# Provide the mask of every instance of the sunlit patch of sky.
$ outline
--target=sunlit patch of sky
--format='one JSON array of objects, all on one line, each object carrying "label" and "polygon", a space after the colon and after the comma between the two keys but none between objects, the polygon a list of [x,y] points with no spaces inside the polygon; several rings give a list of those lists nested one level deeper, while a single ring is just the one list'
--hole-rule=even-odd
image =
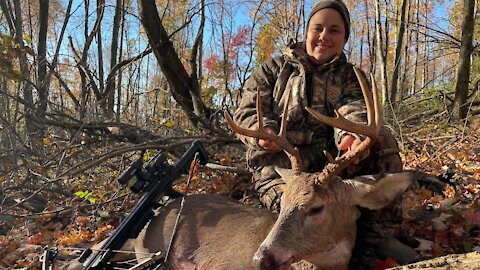
[{"label": "sunlit patch of sky", "polygon": [[455,3],[455,1],[451,0],[446,0],[442,3],[443,2],[437,2],[435,5],[433,15],[434,13],[435,18],[437,18],[437,27],[441,30],[447,32],[449,27],[451,26],[450,24],[449,15],[448,15],[450,10]]},{"label": "sunlit patch of sky", "polygon": [[[84,35],[83,30],[85,17],[84,0],[74,0],[72,8],[72,16],[67,30],[66,37],[71,36],[75,44],[79,46],[84,43]],[[430,19],[431,23],[429,26],[442,31],[448,32],[451,25],[449,24],[448,11],[455,2],[455,0],[447,0],[443,1],[428,1],[429,5],[434,5],[434,10],[433,15]],[[241,26],[252,26],[249,7],[244,1],[235,0],[225,1],[233,6],[231,15],[234,19],[231,27],[234,32]],[[148,47],[144,36],[140,37],[138,32],[143,30],[138,19],[138,14],[130,14],[126,14],[129,23],[123,33],[137,46],[139,52]],[[102,34],[104,38],[104,56],[107,60],[110,52],[109,47],[111,36],[111,29],[113,22],[113,9],[114,1],[107,1],[107,6],[102,29]],[[218,31],[216,36],[212,36],[212,23],[207,22],[205,30],[204,43],[206,44],[214,39],[219,38]],[[90,29],[96,17],[95,6],[97,2],[92,2],[89,12]],[[305,3],[305,16],[308,16],[311,7],[315,1],[307,0]],[[68,42],[63,41],[63,52],[71,51],[68,47]],[[209,50],[215,51],[219,48],[210,47],[206,47],[204,52],[208,53]],[[220,19],[214,14],[209,14],[215,19]],[[65,8],[67,4],[67,0],[63,0]],[[347,4],[355,0],[346,0]],[[132,3],[136,5],[136,0]],[[216,43],[219,44],[218,39]],[[81,47],[76,49],[82,49]]]},{"label": "sunlit patch of sky", "polygon": [[[449,26],[448,9],[452,6],[455,1],[453,0],[446,0],[442,1],[429,1],[430,5],[434,5],[434,13],[432,19],[432,26],[440,30],[447,31]],[[67,30],[67,36],[72,36],[74,40],[78,38],[80,44],[83,37],[83,33],[79,33],[83,27],[83,23],[85,16],[85,11],[83,6],[84,0],[74,0],[72,10],[73,14],[70,26]],[[233,4],[233,15],[234,21],[232,27],[234,30],[241,26],[251,26],[250,11],[245,1],[231,0],[230,4]],[[110,5],[106,10],[104,17],[106,27],[103,27],[103,34],[108,40],[108,37],[111,33],[111,27],[113,19],[113,9]],[[130,20],[129,28],[126,30],[130,37],[134,37],[140,29],[139,25],[135,25],[132,21],[139,21],[137,20]],[[204,40],[208,40],[211,38],[212,34],[211,24],[206,23],[205,34]],[[89,18],[92,24],[94,21],[96,16],[95,11],[95,3],[91,3],[91,7],[89,13]],[[305,16],[308,16],[311,7],[315,1],[311,0],[307,0],[305,3]],[[65,7],[67,2],[68,1],[64,0]],[[352,0],[346,0],[347,4]],[[113,6],[113,2],[109,4]],[[127,15],[132,19],[131,15]],[[143,43],[140,39],[139,42]]]},{"label": "sunlit patch of sky", "polygon": [[[77,49],[81,50],[84,43],[84,25],[85,17],[84,0],[73,0],[72,10],[72,14],[67,31],[66,37],[71,36]],[[429,18],[431,23],[428,26],[441,31],[447,32],[451,31],[451,27],[448,14],[449,10],[456,0],[433,1],[428,0],[429,5],[434,5],[433,17]],[[128,23],[127,27],[123,32],[128,39],[131,46],[137,48],[139,53],[149,46],[148,45],[144,35],[140,37],[139,33],[144,31],[139,21],[137,8],[135,8],[133,14],[127,14],[126,19]],[[245,1],[241,0],[232,0],[226,3],[232,4],[232,13],[233,21],[230,26],[234,34],[240,26],[252,26],[252,20],[250,17],[250,10]],[[113,21],[114,13],[113,15],[115,1],[107,1],[107,6],[102,25],[103,45],[104,62],[109,64],[110,47]],[[205,59],[210,52],[218,52],[219,48],[209,44],[215,43],[219,46],[221,40],[213,40],[219,38],[219,34],[217,31],[216,36],[212,36],[213,30],[211,21],[206,23],[204,36],[205,54]],[[90,3],[89,18],[89,30],[90,32],[97,15],[95,9],[96,1]],[[62,44],[62,52],[72,57],[71,49],[68,47],[68,43],[65,38]],[[308,16],[312,5],[317,1],[305,0],[305,16]],[[96,51],[93,47],[97,44],[92,44],[90,59],[96,58]],[[219,14],[209,13],[210,20],[219,20]],[[355,5],[356,0],[344,0],[349,4]],[[147,61],[152,67],[156,66],[156,61]],[[109,65],[105,64],[104,68],[107,73],[110,68]],[[60,28],[62,19],[59,19],[60,24],[55,27]],[[62,0],[66,8],[67,0]],[[132,4],[136,6],[138,1],[133,1]],[[195,32],[198,28],[198,25],[193,28]],[[352,9],[351,13],[356,13]],[[154,58],[151,54],[149,57]],[[215,41],[211,43],[208,42]]]}]

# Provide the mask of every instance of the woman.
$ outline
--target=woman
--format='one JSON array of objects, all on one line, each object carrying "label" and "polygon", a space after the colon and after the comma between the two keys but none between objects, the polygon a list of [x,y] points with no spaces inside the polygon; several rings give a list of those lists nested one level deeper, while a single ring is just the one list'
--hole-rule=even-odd
[{"label": "woman", "polygon": [[[282,56],[274,58],[264,63],[254,71],[246,83],[240,105],[234,116],[235,122],[244,128],[254,129],[257,125],[256,104],[257,89],[259,89],[262,99],[262,110],[264,114],[264,122],[267,132],[277,134],[284,103],[288,92],[292,92],[287,118],[287,139],[293,145],[299,148],[304,164],[304,170],[311,172],[320,171],[327,162],[322,150],[326,149],[331,153],[339,153],[339,156],[352,149],[356,148],[360,142],[358,137],[341,130],[329,127],[312,118],[305,110],[305,105],[325,115],[332,115],[335,108],[347,119],[356,122],[366,122],[366,110],[360,86],[351,64],[347,62],[343,50],[350,34],[350,18],[348,9],[341,0],[323,0],[314,5],[308,18],[304,42],[292,44]],[[273,167],[290,167],[290,161],[277,145],[270,141],[240,136],[241,140],[248,146],[247,157],[248,165],[254,176],[255,188],[259,191],[261,201],[269,208],[278,208],[283,182]],[[372,148],[368,160],[365,156],[356,169],[350,170],[348,175],[400,171],[402,167],[395,138],[383,129],[380,137]]]}]

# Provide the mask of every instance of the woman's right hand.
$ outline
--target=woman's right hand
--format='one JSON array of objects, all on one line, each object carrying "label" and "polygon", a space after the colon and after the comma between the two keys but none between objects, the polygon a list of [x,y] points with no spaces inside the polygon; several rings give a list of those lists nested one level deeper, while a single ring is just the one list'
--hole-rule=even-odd
[{"label": "woman's right hand", "polygon": [[[269,140],[259,139],[258,141],[258,145],[264,149],[266,150],[273,151],[278,151],[283,150],[274,142]],[[274,129],[267,127],[264,128],[267,133],[276,135],[276,133]]]}]

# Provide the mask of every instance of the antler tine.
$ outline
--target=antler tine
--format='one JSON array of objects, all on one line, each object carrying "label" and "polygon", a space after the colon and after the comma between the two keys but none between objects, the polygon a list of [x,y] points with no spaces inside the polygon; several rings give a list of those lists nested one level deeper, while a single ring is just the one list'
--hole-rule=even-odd
[{"label": "antler tine", "polygon": [[327,183],[334,177],[356,160],[358,157],[372,146],[380,131],[382,122],[381,108],[378,94],[375,82],[373,76],[371,75],[373,99],[368,90],[368,86],[364,77],[360,74],[360,70],[355,67],[354,68],[355,73],[359,81],[365,101],[367,109],[367,124],[355,123],[346,119],[335,110],[336,117],[327,117],[309,108],[306,108],[316,119],[328,125],[343,129],[344,130],[358,134],[366,135],[367,137],[355,150],[347,152],[347,154],[337,161],[333,162],[329,158],[329,164],[326,165],[321,173],[317,177],[317,181],[323,183]]},{"label": "antler tine", "polygon": [[372,76],[372,92],[374,92],[373,102],[368,90],[368,86],[364,77],[360,73],[358,68],[354,67],[355,73],[359,81],[367,109],[367,125],[350,121],[346,119],[336,110],[334,110],[336,117],[329,117],[321,114],[308,107],[306,109],[311,115],[319,121],[328,125],[357,134],[361,134],[374,139],[376,138],[381,127],[381,121],[382,117],[380,112],[381,110],[378,95],[376,97],[376,86]]},{"label": "antler tine", "polygon": [[375,117],[375,119],[376,133],[379,134],[381,129],[383,116],[382,117],[381,103],[379,99],[379,97],[375,80],[373,74],[370,74],[370,79],[372,83],[372,89],[374,105]]},{"label": "antler tine", "polygon": [[261,98],[259,88],[257,88],[257,95],[256,104],[257,116],[258,126],[257,130],[264,132],[263,112],[261,102]]},{"label": "antler tine", "polygon": [[280,130],[278,134],[281,137],[286,138],[287,118],[288,111],[288,107],[290,100],[291,95],[291,91],[288,91],[287,96],[286,102],[285,102],[283,110],[281,123]]},{"label": "antler tine", "polygon": [[373,99],[368,90],[368,85],[366,81],[364,76],[360,73],[360,69],[353,67],[356,75],[359,81],[365,101],[367,109],[367,116],[368,126],[374,133],[369,137],[373,138],[377,137],[380,131],[382,123],[382,114],[381,105],[378,94],[375,80],[374,79],[373,74],[370,74],[370,78],[372,83],[372,89],[371,91],[373,95]]},{"label": "antler tine", "polygon": [[256,130],[251,130],[238,126],[233,120],[226,110],[224,113],[227,122],[233,131],[244,136],[267,140],[274,142],[285,152],[291,161],[292,169],[296,174],[300,173],[302,166],[302,162],[300,154],[298,149],[291,145],[286,138],[286,121],[288,110],[288,106],[290,99],[290,92],[288,93],[283,112],[282,117],[280,130],[278,134],[273,134],[267,133],[264,127],[263,122],[263,113],[261,103],[261,96],[258,88],[257,91],[257,99],[256,103],[257,115],[258,126]]}]

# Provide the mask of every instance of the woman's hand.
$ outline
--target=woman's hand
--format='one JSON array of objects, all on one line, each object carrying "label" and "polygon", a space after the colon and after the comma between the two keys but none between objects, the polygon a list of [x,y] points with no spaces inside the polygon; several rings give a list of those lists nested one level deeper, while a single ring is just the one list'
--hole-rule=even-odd
[{"label": "woman's hand", "polygon": [[[273,151],[278,151],[282,150],[276,143],[268,140],[260,139],[258,141],[258,145],[264,149],[266,150]],[[271,129],[273,128],[265,127],[265,131],[270,134],[276,134],[275,130]]]},{"label": "woman's hand", "polygon": [[[336,159],[339,159],[345,157],[349,151],[355,150],[360,144],[362,141],[352,135],[348,134],[343,138],[338,147],[339,151],[343,154],[341,156]],[[357,158],[354,162],[354,164],[358,164],[360,160],[360,159]],[[368,152],[361,158],[364,159],[367,155],[368,157]]]}]

